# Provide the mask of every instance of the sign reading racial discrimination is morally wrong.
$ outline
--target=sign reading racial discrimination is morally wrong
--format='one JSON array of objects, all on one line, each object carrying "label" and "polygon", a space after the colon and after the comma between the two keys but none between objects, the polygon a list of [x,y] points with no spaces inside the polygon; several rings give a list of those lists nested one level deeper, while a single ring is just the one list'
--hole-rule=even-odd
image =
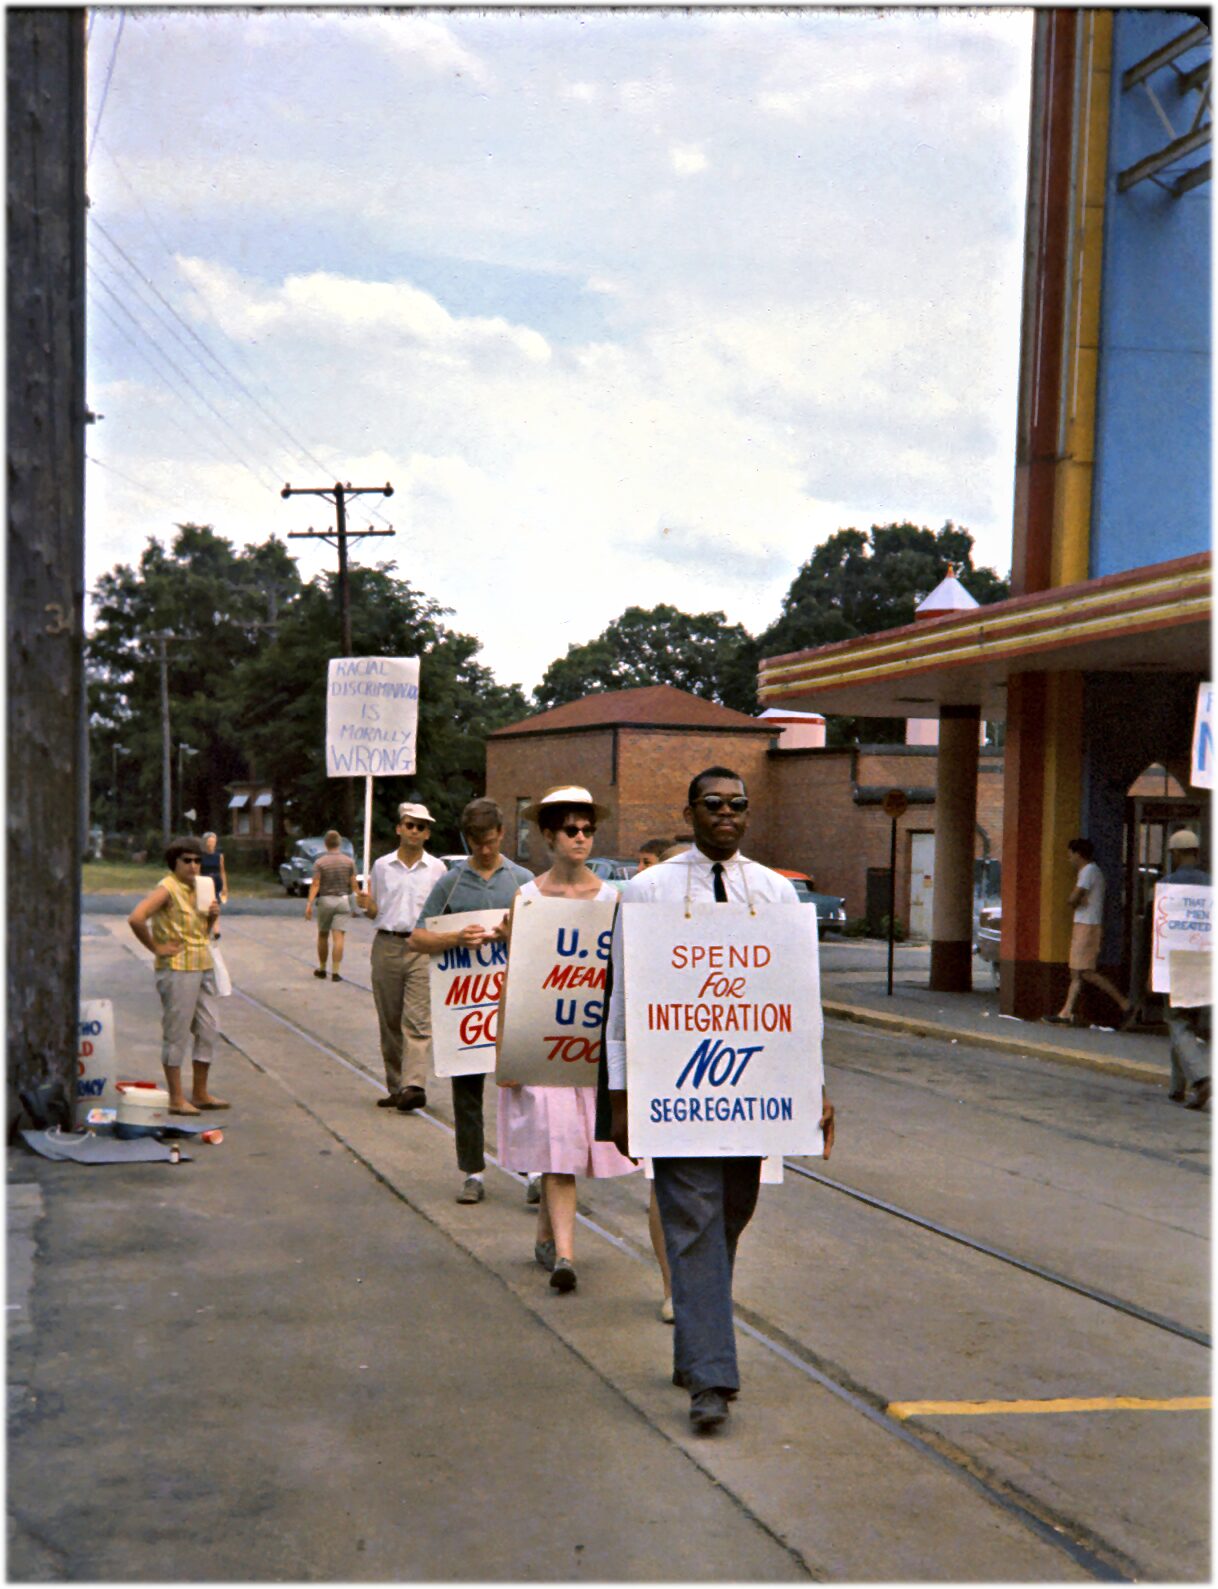
[{"label": "sign reading racial discrimination is morally wrong", "polygon": [[621,905],[630,1144],[632,1152],[656,1157],[821,1154],[822,1026],[815,910],[779,904],[718,904],[626,901]]},{"label": "sign reading racial discrimination is morally wrong", "polygon": [[329,660],[327,676],[326,721],[326,765],[328,777],[405,775],[415,773],[419,684],[419,659],[368,657]]},{"label": "sign reading racial discrimination is morally wrong", "polygon": [[1164,993],[1171,992],[1170,957],[1173,951],[1210,952],[1213,944],[1212,923],[1213,890],[1212,885],[1160,882],[1155,886],[1152,919],[1152,991]]},{"label": "sign reading racial discrimination is morally wrong", "polygon": [[[475,947],[459,945],[430,958],[429,983],[433,1047],[433,1067],[437,1077],[491,1073],[495,1068],[495,1049],[499,998],[507,966],[507,945],[499,940],[489,940]],[[425,919],[426,929],[449,934],[471,924],[482,926],[488,933],[499,925],[507,913],[503,908],[446,914]]]},{"label": "sign reading racial discrimination is morally wrong", "polygon": [[595,1086],[600,1055],[606,978],[617,900],[518,899],[513,912],[511,946],[497,1068],[498,1079],[525,1085],[564,1086]]}]

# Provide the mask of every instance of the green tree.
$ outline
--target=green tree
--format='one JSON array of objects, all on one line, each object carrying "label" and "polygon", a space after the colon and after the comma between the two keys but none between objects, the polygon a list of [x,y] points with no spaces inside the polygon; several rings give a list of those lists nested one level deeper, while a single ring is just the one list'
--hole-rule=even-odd
[{"label": "green tree", "polygon": [[[92,805],[110,823],[139,833],[160,828],[162,777],[162,726],[158,634],[166,634],[174,797],[171,823],[176,828],[183,803],[198,811],[197,828],[220,827],[226,804],[225,783],[243,775],[246,757],[221,704],[221,685],[261,645],[265,625],[296,598],[301,585],[294,561],[277,538],[238,552],[208,525],[180,524],[170,548],[151,538],[135,567],[121,564],[100,578],[93,593],[97,612],[86,650],[89,690]],[[178,744],[187,745],[197,753],[182,760],[185,803],[177,786]],[[116,806],[113,794],[116,775],[122,798]]]},{"label": "green tree", "polygon": [[[493,729],[527,715],[528,703],[519,685],[502,686],[478,659],[478,639],[448,630],[442,621],[449,611],[394,575],[392,563],[349,570],[353,655],[420,657],[420,683],[417,776],[378,781],[374,786],[374,832],[380,846],[392,841],[396,806],[403,799],[423,800],[437,819],[432,843],[439,848],[460,848],[458,818],[462,806],[485,788],[485,739]],[[341,823],[341,780],[327,778],[324,761],[326,661],[343,653],[333,574],[322,574],[304,587],[279,624],[274,638],[229,677],[221,701],[242,740],[257,747],[258,772],[271,781],[285,802],[288,815],[302,831],[317,832]],[[349,835],[359,850],[363,830]]]},{"label": "green tree", "polygon": [[[906,522],[873,527],[865,534],[853,528],[840,530],[828,538],[801,567],[783,601],[780,616],[756,639],[756,657],[772,657],[867,635],[914,622],[916,608],[953,566],[964,587],[984,606],[1010,595],[1009,584],[989,568],[975,568],[972,561],[973,535],[949,521],[938,532]],[[900,741],[904,735],[904,723],[900,719],[831,717],[828,726],[829,744]]]},{"label": "green tree", "polygon": [[755,667],[750,658],[751,638],[739,624],[728,624],[722,611],[688,614],[662,603],[653,608],[629,607],[592,641],[569,647],[566,656],[550,663],[533,695],[539,711],[569,702],[596,691],[666,684],[740,710],[751,711],[755,702]]}]

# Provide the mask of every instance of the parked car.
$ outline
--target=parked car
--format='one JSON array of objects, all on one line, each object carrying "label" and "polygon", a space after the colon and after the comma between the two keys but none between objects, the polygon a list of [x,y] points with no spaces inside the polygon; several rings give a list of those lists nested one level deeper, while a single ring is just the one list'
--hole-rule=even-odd
[{"label": "parked car", "polygon": [[637,861],[606,857],[591,857],[586,863],[596,876],[611,883],[620,890],[624,884],[638,870]]},{"label": "parked car", "polygon": [[776,868],[780,875],[791,880],[801,903],[812,903],[816,908],[819,930],[822,934],[831,930],[844,930],[847,921],[844,897],[818,892],[813,887],[813,878],[801,872]]},{"label": "parked car", "polygon": [[976,917],[974,936],[974,953],[991,965],[995,988],[998,984],[999,972],[1002,908],[1001,903],[981,908]]},{"label": "parked car", "polygon": [[[324,836],[302,838],[295,842],[293,853],[279,868],[280,879],[288,896],[302,896],[306,894],[312,880],[314,865],[318,857],[325,849]],[[345,838],[340,841],[340,851],[354,860],[355,856],[352,842]],[[363,873],[357,873],[357,885],[362,889],[364,885]]]}]

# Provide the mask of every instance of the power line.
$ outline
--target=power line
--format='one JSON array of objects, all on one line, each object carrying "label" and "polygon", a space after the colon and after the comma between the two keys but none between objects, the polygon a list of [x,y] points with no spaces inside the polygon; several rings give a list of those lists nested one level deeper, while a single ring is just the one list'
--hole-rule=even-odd
[{"label": "power line", "polygon": [[[182,401],[181,393],[175,390],[172,384],[157,367],[149,355],[131,336],[107,309],[103,303],[95,302],[94,307],[113,327],[124,340],[149,364],[153,371],[176,399]],[[257,468],[232,448],[224,438],[219,438],[221,444],[240,467],[253,475],[260,485],[265,485],[265,479],[259,477]],[[177,369],[153,340],[152,345],[171,367]],[[102,281],[101,286],[118,302],[120,309],[124,307],[109,287]],[[135,319],[124,309],[137,327],[147,338],[147,334]],[[205,404],[210,410],[213,406],[204,399]],[[219,416],[228,429],[233,428]],[[187,385],[191,384],[187,379]]]},{"label": "power line", "polygon": [[[99,220],[93,217],[94,228],[108,247],[113,249],[127,265],[126,274],[145,286],[218,370],[222,379],[231,383],[289,443],[288,456],[293,459],[309,455],[291,434],[183,318],[150,278],[146,276]],[[176,329],[151,305],[152,311],[182,346],[193,356],[212,378],[217,379],[201,356],[190,347]],[[106,258],[108,268],[123,271],[124,267]],[[282,447],[283,443],[277,440],[276,445]]]},{"label": "power line", "polygon": [[[100,128],[120,43],[126,20],[126,11],[121,11],[119,15],[119,24],[112,49],[101,98],[86,158],[86,167],[92,158],[94,148]],[[92,21],[92,13],[90,19],[90,33]]]},{"label": "power line", "polygon": [[[329,474],[329,466],[319,458],[259,398],[224,361],[180,315],[152,280],[130,256],[97,216],[93,212],[89,218],[97,231],[122,257],[133,271],[156,293],[160,300],[206,352],[224,374],[270,421],[291,444],[294,455],[306,459],[325,474]],[[176,252],[154,217],[122,166],[122,162],[112,149],[105,150],[125,187],[130,193],[148,222],[149,228],[171,263],[175,264]],[[202,293],[188,277],[183,279],[187,289],[197,301],[205,314],[230,348],[251,373],[251,378],[257,378],[242,350],[225,332]],[[389,522],[379,508],[372,508],[372,518],[379,518],[386,527]]]},{"label": "power line", "polygon": [[164,493],[148,486],[103,460],[86,453],[86,460],[110,473],[149,496],[157,498],[176,510],[180,508],[180,504]]}]

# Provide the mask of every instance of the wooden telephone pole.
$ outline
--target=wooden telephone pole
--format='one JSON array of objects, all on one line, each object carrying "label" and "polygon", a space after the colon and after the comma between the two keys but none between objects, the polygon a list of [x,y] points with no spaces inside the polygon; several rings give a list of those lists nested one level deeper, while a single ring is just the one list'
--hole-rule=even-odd
[{"label": "wooden telephone pole", "polygon": [[6,12],[8,273],[6,363],[8,494],[7,585],[8,589],[7,880],[9,920],[20,923],[7,944],[8,1130],[15,1126],[22,1092],[38,1100],[40,1109],[67,1126],[75,1094],[78,1042],[81,867],[84,846],[82,728],[85,718],[83,662],[85,358],[85,12],[81,9],[15,9]]}]

